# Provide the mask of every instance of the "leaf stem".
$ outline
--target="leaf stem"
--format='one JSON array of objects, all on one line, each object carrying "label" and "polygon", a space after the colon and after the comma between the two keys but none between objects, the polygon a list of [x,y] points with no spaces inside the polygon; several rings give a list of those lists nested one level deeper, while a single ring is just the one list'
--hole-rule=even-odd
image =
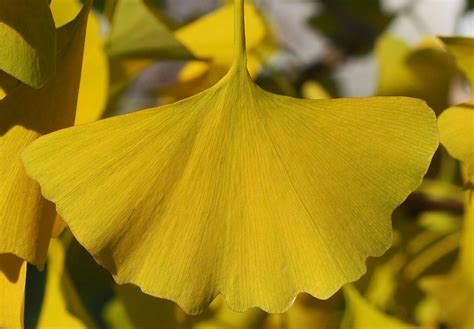
[{"label": "leaf stem", "polygon": [[246,70],[247,63],[246,46],[245,28],[244,5],[244,0],[235,0],[234,5],[234,54],[233,65],[232,69],[242,69]]}]

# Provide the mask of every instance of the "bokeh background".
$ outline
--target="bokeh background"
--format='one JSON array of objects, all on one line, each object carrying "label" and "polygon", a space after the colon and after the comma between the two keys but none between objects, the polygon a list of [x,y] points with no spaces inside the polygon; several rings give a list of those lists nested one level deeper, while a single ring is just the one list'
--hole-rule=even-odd
[{"label": "bokeh background", "polygon": [[[413,48],[424,38],[437,35],[451,35],[474,36],[474,2],[466,0],[292,0],[254,0],[253,2],[264,16],[279,47],[266,63],[267,69],[262,74],[271,75],[276,71],[292,84],[296,84],[300,87],[301,81],[310,78],[317,80],[331,90],[334,97],[361,97],[374,95],[376,91],[378,66],[374,52],[375,43],[381,34],[388,33],[405,41]],[[129,88],[124,101],[113,112],[121,113],[156,105],[156,97],[147,92],[155,86],[168,84],[175,79],[180,67],[180,62],[159,63],[143,72]],[[165,13],[182,24],[186,24],[214,10],[227,2],[215,0],[169,0],[155,2]],[[104,19],[102,29],[105,36],[108,32],[109,24]],[[103,9],[107,6],[101,1],[95,1],[96,8]],[[279,91],[276,86],[272,91]]]}]

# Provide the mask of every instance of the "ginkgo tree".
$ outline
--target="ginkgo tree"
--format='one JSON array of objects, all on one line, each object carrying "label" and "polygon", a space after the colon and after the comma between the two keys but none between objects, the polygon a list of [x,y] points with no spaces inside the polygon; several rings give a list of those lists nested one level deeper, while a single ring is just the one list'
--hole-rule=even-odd
[{"label": "ginkgo tree", "polygon": [[[328,91],[311,81],[313,99],[300,99],[268,92],[254,81],[263,68],[265,48],[275,50],[269,29],[254,5],[239,0],[180,28],[149,1],[119,0],[108,3],[114,9],[110,35],[105,44],[91,2],[18,0],[18,4],[0,0],[0,87],[5,95],[0,100],[0,205],[0,328],[24,327],[25,284],[33,265],[48,272],[37,326],[104,327],[88,309],[67,268],[68,248],[82,248],[103,268],[116,297],[108,304],[109,326],[147,328],[159,325],[138,314],[147,310],[163,319],[162,327],[190,328],[235,326],[260,328],[266,318],[265,328],[278,328],[278,313],[294,314],[290,327],[327,325],[343,297],[346,301],[346,315],[338,320],[344,328],[390,327],[409,328],[411,324],[391,316],[353,284],[367,272],[367,258],[382,255],[398,241],[392,230],[392,214],[421,184],[438,148],[438,128],[448,152],[463,163],[466,192],[466,212],[458,268],[447,278],[428,278],[420,284],[435,301],[441,285],[458,287],[470,286],[466,299],[472,309],[472,197],[472,123],[471,102],[445,110],[438,121],[431,105],[439,112],[448,105],[449,86],[459,67],[472,78],[472,38],[442,38],[448,53],[437,40],[424,43],[414,50],[388,35],[382,36],[376,47],[380,68],[378,93],[376,97],[330,99]],[[188,60],[178,75],[175,85],[158,91],[179,101],[101,120],[106,110],[107,88],[115,82],[106,61],[132,65],[122,73],[128,82],[154,60]],[[446,313],[443,322],[469,327],[469,312]],[[320,299],[321,312],[310,320],[301,296]],[[404,259],[394,257],[400,269],[408,263]],[[204,323],[193,316],[204,312]],[[216,25],[227,27],[214,32]],[[430,69],[442,66],[435,74]]]}]

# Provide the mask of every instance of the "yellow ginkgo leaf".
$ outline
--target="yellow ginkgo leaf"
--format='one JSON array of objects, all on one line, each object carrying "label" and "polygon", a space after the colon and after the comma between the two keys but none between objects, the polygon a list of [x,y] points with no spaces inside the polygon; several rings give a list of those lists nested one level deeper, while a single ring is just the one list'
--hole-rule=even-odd
[{"label": "yellow ginkgo leaf", "polygon": [[[75,122],[76,125],[82,124],[95,121],[101,118],[105,109],[107,98],[109,72],[107,58],[103,48],[103,42],[101,37],[98,17],[91,11],[88,19],[80,83]],[[60,27],[73,20],[81,9],[80,1],[76,0],[53,0],[51,3],[51,9],[56,26]],[[57,217],[55,221],[52,233],[52,237],[57,237],[64,229],[67,226],[61,218]]]},{"label": "yellow ginkgo leaf", "polygon": [[194,59],[192,53],[183,46],[173,35],[164,22],[161,22],[159,17],[155,15],[152,9],[144,3],[145,0],[119,0],[115,8],[111,32],[107,47],[107,51],[110,56],[115,57],[151,58],[160,59]]},{"label": "yellow ginkgo leaf", "polygon": [[177,81],[171,85],[160,89],[159,91],[160,101],[164,104],[189,97],[198,93],[216,84],[228,71],[230,67],[223,66],[216,64],[210,65],[203,62],[191,62],[182,69],[185,71],[202,68],[205,69],[195,76],[194,74],[190,75],[187,74],[179,76]]},{"label": "yellow ginkgo leaf", "polygon": [[465,209],[460,250],[460,258],[458,264],[448,275],[428,278],[421,281],[421,285],[437,302],[439,309],[439,318],[454,328],[466,329],[474,327],[474,319],[472,315],[474,311],[474,203],[473,193],[474,173],[474,138],[472,133],[474,126],[474,101],[455,106],[443,112],[438,121],[441,142],[452,156],[461,161],[464,171],[464,181],[466,189],[465,196]]},{"label": "yellow ginkgo leaf", "polygon": [[43,86],[50,77],[54,74],[56,65],[55,57],[56,49],[56,33],[52,16],[48,4],[47,0],[0,0],[0,71],[4,71],[17,79],[30,86],[36,88]]},{"label": "yellow ginkgo leaf", "polygon": [[419,184],[438,145],[436,119],[432,110],[422,101],[403,97],[324,100],[301,100],[269,93],[259,88],[251,79],[246,69],[242,0],[236,0],[236,38],[234,63],[227,75],[210,89],[177,103],[67,129],[42,137],[24,151],[23,160],[29,175],[41,184],[44,197],[56,203],[58,211],[80,243],[104,266],[109,269],[118,283],[135,283],[146,293],[175,301],[188,313],[199,313],[219,294],[223,294],[227,304],[232,310],[241,311],[257,306],[269,312],[283,312],[291,305],[297,293],[304,291],[320,298],[328,298],[347,282],[357,280],[365,271],[366,257],[382,254],[391,244],[391,213]]},{"label": "yellow ginkgo leaf", "polygon": [[61,69],[41,89],[34,89],[22,84],[0,101],[0,175],[2,179],[0,186],[0,225],[3,231],[9,233],[0,235],[0,253],[12,253],[29,262],[40,267],[44,264],[55,214],[53,205],[42,198],[40,188],[36,182],[27,177],[19,157],[24,148],[41,135],[73,124],[74,118],[81,66],[83,43],[87,18],[88,6],[74,21],[58,30],[58,65]]},{"label": "yellow ginkgo leaf", "polygon": [[25,261],[11,254],[0,254],[0,328],[23,328],[23,321],[26,275],[27,266]]},{"label": "yellow ginkgo leaf", "polygon": [[441,40],[445,45],[447,49],[454,57],[459,68],[465,73],[466,77],[470,80],[472,89],[473,88],[474,90],[474,38],[460,37],[440,37]]},{"label": "yellow ginkgo leaf", "polygon": [[347,309],[343,327],[349,329],[367,329],[371,328],[390,329],[411,329],[420,328],[418,326],[407,324],[395,318],[385,314],[372,305],[366,300],[360,294],[355,287],[351,285],[344,286],[344,294],[346,298],[348,308]]},{"label": "yellow ginkgo leaf", "polygon": [[474,105],[474,101],[470,101],[470,102],[452,107],[444,111],[441,115],[438,120],[440,135],[440,141],[445,146],[452,157],[462,162],[465,170],[466,185],[474,184]]},{"label": "yellow ginkgo leaf", "polygon": [[[233,5],[229,4],[179,29],[175,33],[176,38],[180,41],[198,57],[206,59],[208,61],[192,61],[186,64],[180,72],[177,78],[177,82],[171,86],[160,90],[160,95],[177,100],[191,96],[212,86],[226,74],[232,63],[233,53],[233,28],[232,24],[233,10]],[[261,69],[262,57],[268,54],[259,54],[256,48],[264,44],[264,53],[273,45],[273,42],[263,42],[270,39],[264,20],[253,5],[247,4],[245,9],[247,34],[246,45],[248,52],[248,68],[252,77],[256,77]],[[199,37],[203,35],[207,36],[205,38]]]},{"label": "yellow ginkgo leaf", "polygon": [[[233,32],[233,4],[229,4],[179,29],[175,33],[175,37],[191,51],[196,57],[211,60],[220,64],[228,67],[232,64],[233,54]],[[245,23],[247,32],[246,37],[246,48],[252,49],[262,42],[266,34],[266,28],[262,19],[254,6],[250,4],[246,4],[245,9],[246,22]]]},{"label": "yellow ginkgo leaf", "polygon": [[[103,48],[103,43],[100,31],[99,20],[96,14],[92,12],[89,15],[87,26],[81,77],[75,123],[77,125],[95,121],[101,118],[105,109],[107,98],[109,75],[108,63],[106,55]],[[58,27],[67,23],[73,19],[81,9],[80,1],[76,0],[53,0],[51,4],[51,8],[55,22]]]},{"label": "yellow ginkgo leaf", "polygon": [[309,99],[327,99],[331,98],[331,97],[327,91],[323,86],[318,83],[314,81],[307,81],[303,84],[302,89],[302,93],[304,98]]},{"label": "yellow ginkgo leaf", "polygon": [[[377,43],[375,52],[379,68],[377,89],[376,94],[383,96],[390,96],[394,95],[407,96],[419,98],[424,100],[437,111],[443,110],[448,104],[449,88],[451,80],[455,75],[456,69],[454,64],[450,56],[436,45],[425,41],[425,44],[414,49],[410,49],[408,45],[402,40],[390,35],[383,35]],[[433,67],[437,68],[435,71]]]},{"label": "yellow ginkgo leaf", "polygon": [[[473,246],[474,236],[474,200],[472,197],[472,190],[465,191],[465,211],[460,250],[460,258],[458,264],[448,275],[423,278],[420,282],[421,286],[434,301],[437,308],[437,316],[438,320],[448,324],[453,328],[468,329],[474,327],[474,319],[472,315],[474,314],[474,250]],[[439,133],[444,133],[442,128]]]},{"label": "yellow ginkgo leaf", "polygon": [[48,255],[48,266],[46,282],[46,287],[38,323],[38,328],[86,328],[86,325],[68,311],[65,292],[68,285],[63,284],[62,277],[64,269],[65,257],[65,252],[62,244],[58,239],[53,239],[51,242]]}]

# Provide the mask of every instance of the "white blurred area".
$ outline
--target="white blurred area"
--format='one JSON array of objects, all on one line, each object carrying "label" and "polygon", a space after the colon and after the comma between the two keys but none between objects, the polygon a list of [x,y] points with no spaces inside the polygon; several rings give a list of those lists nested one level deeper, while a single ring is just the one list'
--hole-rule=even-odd
[{"label": "white blurred area", "polygon": [[427,35],[451,35],[455,34],[458,22],[466,7],[466,0],[420,0],[407,11],[405,13],[406,3],[410,4],[411,1],[401,0],[382,0],[383,9],[398,15],[389,28],[390,32],[407,41],[412,44],[416,44],[419,40]]},{"label": "white blurred area", "polygon": [[[421,0],[417,1],[409,0],[381,0],[383,7],[385,11],[398,15],[389,27],[387,32],[391,33],[403,39],[412,45],[416,45],[423,37],[437,35],[441,35],[445,36],[454,35],[474,36],[474,13],[471,12],[463,16],[467,4],[465,0]],[[373,54],[369,54],[363,58],[354,58],[347,61],[337,74],[342,94],[346,97],[361,97],[373,95],[375,89],[377,69]],[[405,10],[412,2],[417,2],[409,11]]]},{"label": "white blurred area", "polygon": [[[424,37],[436,35],[451,35],[455,34],[474,37],[474,11],[463,15],[466,7],[466,0],[381,0],[382,9],[396,16],[386,31],[406,40],[410,44],[414,45]],[[303,65],[313,62],[326,54],[328,44],[324,38],[306,25],[307,20],[317,9],[317,1],[265,0],[254,0],[271,19],[279,36],[279,40],[284,47],[294,53],[296,59]],[[345,97],[361,97],[373,95],[375,89],[377,69],[373,53],[349,59],[336,71],[336,78],[340,87],[341,95]],[[281,65],[292,65],[291,60],[284,57],[280,60],[289,62],[282,62]]]}]

